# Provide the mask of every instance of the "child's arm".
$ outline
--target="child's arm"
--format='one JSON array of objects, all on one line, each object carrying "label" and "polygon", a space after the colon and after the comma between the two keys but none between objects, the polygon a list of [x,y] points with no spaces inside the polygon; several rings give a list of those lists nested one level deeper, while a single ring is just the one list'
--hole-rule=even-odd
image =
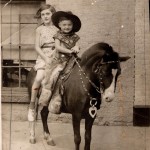
[{"label": "child's arm", "polygon": [[55,47],[58,51],[62,53],[66,53],[70,54],[74,51],[72,51],[69,49],[65,48],[60,45],[60,40],[59,39],[55,39]]},{"label": "child's arm", "polygon": [[75,53],[79,53],[80,50],[79,43],[80,42],[76,42],[76,45],[72,48],[70,49]]},{"label": "child's arm", "polygon": [[40,44],[40,33],[38,29],[36,31],[35,46],[35,49],[36,51],[46,63],[49,63],[49,58],[45,55],[41,49]]}]

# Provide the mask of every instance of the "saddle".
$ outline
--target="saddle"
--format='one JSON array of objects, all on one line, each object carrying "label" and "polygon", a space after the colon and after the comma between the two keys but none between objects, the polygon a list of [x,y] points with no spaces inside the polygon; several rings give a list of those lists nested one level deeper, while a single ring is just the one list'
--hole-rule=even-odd
[{"label": "saddle", "polygon": [[[59,91],[59,94],[63,95],[64,91],[63,93],[64,89],[64,86],[63,88],[64,83],[69,77],[76,63],[75,58],[73,55],[69,60],[67,64],[66,65],[66,66],[62,72],[60,74],[55,85],[54,85],[52,89],[53,89],[52,92],[53,90],[52,98],[54,94],[55,96]],[[80,58],[77,58],[78,61],[80,61]]]},{"label": "saddle", "polygon": [[65,81],[68,79],[74,66],[75,66],[76,62],[74,57],[71,57],[69,61],[66,65],[66,66],[63,71],[62,71],[58,77],[58,78],[55,84],[52,88],[52,96],[51,96],[48,108],[50,112],[56,114],[60,114],[62,111],[62,106],[63,100],[62,102],[62,97],[64,93],[64,86],[63,86]]}]

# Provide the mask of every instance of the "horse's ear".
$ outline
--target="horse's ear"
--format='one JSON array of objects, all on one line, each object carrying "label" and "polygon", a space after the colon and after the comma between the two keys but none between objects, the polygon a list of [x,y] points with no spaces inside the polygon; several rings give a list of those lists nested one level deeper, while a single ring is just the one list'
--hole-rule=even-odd
[{"label": "horse's ear", "polygon": [[119,57],[120,62],[122,62],[126,61],[132,57],[126,56],[122,57]]}]

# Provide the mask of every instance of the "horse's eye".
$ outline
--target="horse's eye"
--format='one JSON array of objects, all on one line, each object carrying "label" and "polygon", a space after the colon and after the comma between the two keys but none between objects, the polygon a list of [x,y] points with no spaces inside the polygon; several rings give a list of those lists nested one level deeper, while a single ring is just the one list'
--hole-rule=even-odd
[{"label": "horse's eye", "polygon": [[99,72],[99,68],[97,68],[94,70],[94,74],[95,72],[96,74]]},{"label": "horse's eye", "polygon": [[105,73],[104,69],[101,68],[100,71],[100,73],[104,74]]}]

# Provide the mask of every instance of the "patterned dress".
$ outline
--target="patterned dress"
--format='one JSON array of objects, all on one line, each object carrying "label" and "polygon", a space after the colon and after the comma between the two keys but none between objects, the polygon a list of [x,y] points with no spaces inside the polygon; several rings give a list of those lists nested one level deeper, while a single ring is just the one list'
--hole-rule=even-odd
[{"label": "patterned dress", "polygon": [[[58,32],[54,35],[54,39],[56,39],[60,40],[61,46],[65,46],[64,47],[71,50],[71,48],[73,48],[76,44],[79,39],[80,39],[78,35],[74,33],[69,34],[65,34],[60,31],[56,31]],[[57,60],[62,62],[64,61],[68,61],[68,60],[70,57],[70,55],[67,55],[69,54],[58,52],[56,49],[55,54],[55,58],[59,59]]]},{"label": "patterned dress", "polygon": [[[36,32],[38,32],[40,36],[40,46],[45,55],[49,57],[50,58],[51,58],[53,53],[54,53],[54,39],[53,37],[56,33],[58,29],[54,26],[52,26],[48,27],[43,24],[39,26],[36,30]],[[35,70],[41,69],[45,69],[45,62],[41,57],[39,54],[36,61],[36,65],[34,67]]]}]

